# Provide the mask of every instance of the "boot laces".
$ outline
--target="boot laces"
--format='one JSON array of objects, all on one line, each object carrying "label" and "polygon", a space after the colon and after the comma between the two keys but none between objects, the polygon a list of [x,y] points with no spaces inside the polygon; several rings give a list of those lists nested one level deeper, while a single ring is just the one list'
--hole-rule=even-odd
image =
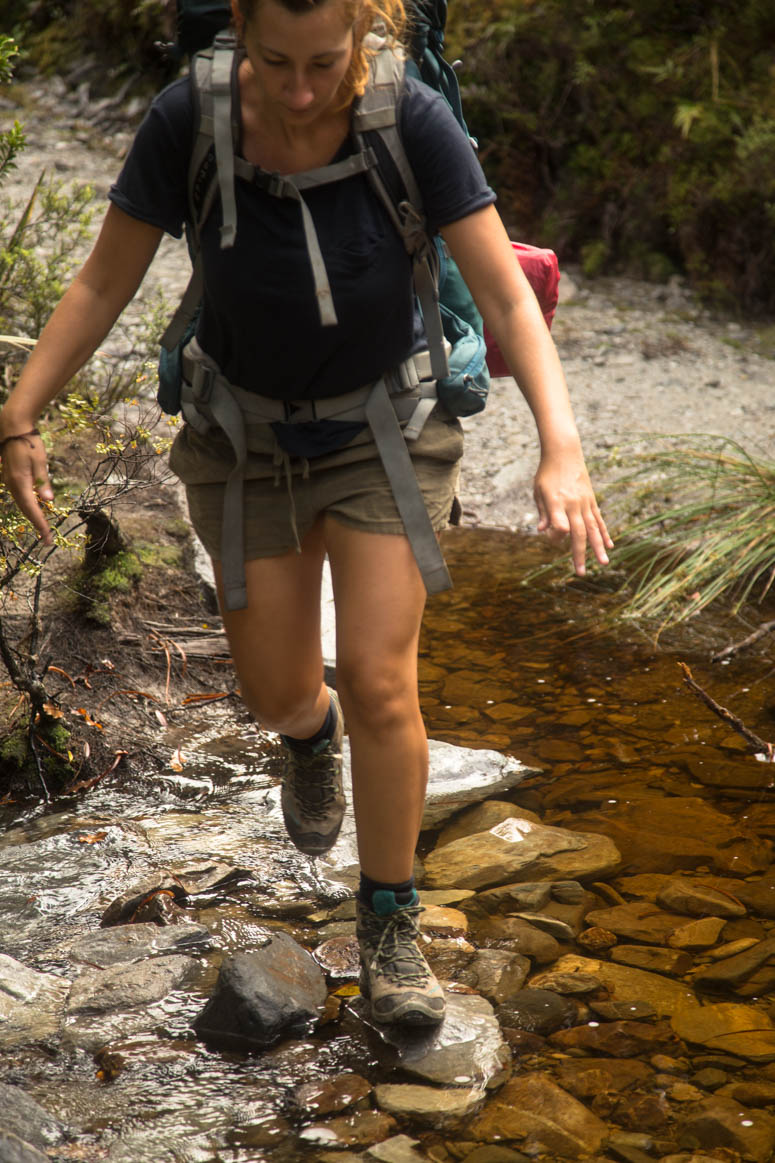
[{"label": "boot laces", "polygon": [[[416,942],[420,934],[418,918],[423,910],[421,905],[400,907],[387,917],[384,924],[380,924],[380,935],[368,967],[400,985],[422,987],[429,981],[430,970]],[[378,926],[374,925],[375,934]]]},{"label": "boot laces", "polygon": [[321,750],[308,752],[294,751],[289,755],[289,762],[291,767],[290,780],[292,792],[305,816],[314,819],[323,819],[340,791],[338,775],[338,763],[340,759],[340,753],[334,750],[331,742],[327,740]]}]

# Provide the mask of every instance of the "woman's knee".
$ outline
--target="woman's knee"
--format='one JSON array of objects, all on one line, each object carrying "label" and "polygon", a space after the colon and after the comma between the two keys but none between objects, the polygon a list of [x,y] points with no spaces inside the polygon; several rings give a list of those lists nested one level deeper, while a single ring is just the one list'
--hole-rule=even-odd
[{"label": "woman's knee", "polygon": [[337,658],[337,686],[345,711],[345,718],[362,725],[376,732],[394,730],[409,718],[419,714],[419,702],[414,662],[404,665],[392,664],[374,658],[348,662]]},{"label": "woman's knee", "polygon": [[301,737],[314,732],[307,729],[311,717],[321,692],[322,678],[283,682],[276,679],[267,680],[262,676],[239,676],[241,697],[248,709],[259,724],[269,730],[288,735]]}]

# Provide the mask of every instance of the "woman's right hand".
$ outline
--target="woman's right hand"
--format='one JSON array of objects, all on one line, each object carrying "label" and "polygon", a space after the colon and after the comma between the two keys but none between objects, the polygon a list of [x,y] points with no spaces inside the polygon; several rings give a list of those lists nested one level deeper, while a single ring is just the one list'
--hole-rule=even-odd
[{"label": "woman's right hand", "polygon": [[40,435],[32,433],[33,424],[9,426],[7,430],[0,428],[1,439],[5,442],[2,447],[2,478],[20,511],[31,523],[45,545],[53,544],[53,536],[42,505],[53,500],[54,496],[50,480],[46,451]]}]

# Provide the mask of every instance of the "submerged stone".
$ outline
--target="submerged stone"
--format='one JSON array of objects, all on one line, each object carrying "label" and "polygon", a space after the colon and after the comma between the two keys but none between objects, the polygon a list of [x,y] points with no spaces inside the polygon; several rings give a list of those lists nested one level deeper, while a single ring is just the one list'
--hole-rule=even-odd
[{"label": "submerged stone", "polygon": [[607,1133],[606,1125],[573,1097],[543,1074],[528,1074],[508,1082],[499,1093],[469,1125],[466,1132],[472,1139],[490,1142],[515,1140],[526,1153],[533,1155],[543,1153],[551,1157],[581,1158],[599,1150]]},{"label": "submerged stone", "polygon": [[175,871],[165,870],[149,875],[129,889],[109,905],[102,915],[101,927],[132,923],[146,918],[139,916],[140,911],[156,896],[165,896],[178,906],[210,904],[227,893],[254,880],[252,871],[215,861],[197,865],[191,865]]},{"label": "submerged stone", "polygon": [[75,962],[103,968],[173,952],[180,953],[190,950],[201,951],[207,949],[211,943],[210,933],[204,926],[188,922],[184,924],[162,928],[153,923],[122,925],[95,931],[66,944],[60,949],[64,956]]},{"label": "submerged stone", "polygon": [[750,1111],[733,1100],[715,1095],[702,1103],[699,1108],[689,1113],[680,1132],[679,1140],[681,1147],[698,1148],[730,1148],[745,1159],[760,1163],[770,1163],[775,1149],[775,1119],[762,1111]]},{"label": "submerged stone", "polygon": [[229,1048],[244,1051],[266,1048],[284,1036],[299,1036],[309,1032],[322,1010],[327,994],[323,973],[312,957],[284,932],[267,933],[266,945],[254,952],[236,954],[223,962],[213,995],[193,1024],[197,1034],[203,1040]]},{"label": "submerged stone", "polygon": [[767,1013],[755,1007],[736,1003],[703,1004],[681,1006],[672,1015],[671,1024],[676,1034],[686,1042],[700,1045],[737,1055],[749,1061],[760,1062],[775,1061],[775,1026]]},{"label": "submerged stone", "polygon": [[464,837],[434,850],[425,860],[426,883],[433,887],[455,886],[475,889],[505,884],[519,880],[583,878],[593,876],[604,877],[615,871],[621,860],[619,853],[607,836],[538,825],[512,816],[488,831]]},{"label": "submerged stone", "polygon": [[475,940],[483,944],[502,947],[526,957],[539,964],[552,963],[560,954],[560,945],[554,937],[519,917],[505,916],[493,916],[484,918],[473,926]]},{"label": "submerged stone", "polygon": [[52,974],[39,973],[5,955],[0,954],[0,1046],[7,1047],[46,1039],[59,1032],[70,986],[70,981]]},{"label": "submerged stone", "polygon": [[696,978],[697,984],[710,989],[735,987],[749,978],[775,954],[775,937],[771,937],[752,946],[737,954],[716,962],[709,966],[701,968]]},{"label": "submerged stone", "polygon": [[44,1154],[31,1144],[11,1132],[0,1129],[0,1160],[4,1163],[51,1163],[49,1154]]},{"label": "submerged stone", "polygon": [[343,1073],[335,1078],[304,1083],[294,1092],[294,1101],[299,1110],[312,1117],[316,1117],[342,1111],[368,1097],[372,1090],[372,1085],[356,1073]]},{"label": "submerged stone", "polygon": [[526,988],[515,993],[497,1008],[497,1016],[502,1026],[536,1033],[545,1036],[565,1026],[571,1025],[579,1019],[576,1005],[562,996],[549,990],[537,988]]},{"label": "submerged stone", "polygon": [[593,910],[588,913],[586,918],[589,924],[612,932],[620,937],[653,945],[665,943],[671,934],[685,923],[685,917],[680,914],[667,913],[648,902],[633,901],[622,905],[616,905],[610,908]]},{"label": "submerged stone", "polygon": [[104,970],[90,970],[76,980],[71,990],[67,1005],[67,1015],[99,1014],[117,1010],[127,1010],[149,1005],[162,999],[189,980],[199,970],[199,964],[195,959],[179,955],[170,955],[163,958],[151,959],[140,963],[118,964]]},{"label": "submerged stone", "polygon": [[708,866],[718,873],[731,873],[742,877],[766,870],[771,862],[771,847],[753,833],[740,828],[734,816],[721,812],[701,798],[693,797],[651,795],[644,798],[620,803],[605,812],[584,812],[574,814],[574,826],[585,829],[604,831],[624,855],[624,870],[628,873],[671,873]]},{"label": "submerged stone", "polygon": [[386,1083],[375,1086],[375,1097],[379,1107],[391,1114],[413,1119],[431,1126],[441,1126],[448,1122],[470,1117],[481,1107],[487,1091],[480,1087],[468,1089],[458,1088],[443,1088],[410,1084],[392,1084]]},{"label": "submerged stone", "polygon": [[[64,1137],[64,1127],[60,1122],[19,1087],[0,1083],[0,1128],[2,1132],[15,1134],[33,1147],[43,1150],[61,1143]],[[2,1146],[0,1146],[0,1159],[4,1159]]]},{"label": "submerged stone", "polygon": [[[569,954],[560,958],[552,968],[551,973],[575,974],[596,978],[609,994],[609,1000],[617,1002],[644,1002],[652,1006],[659,1017],[669,1016],[681,1006],[696,1004],[696,998],[692,990],[685,985],[665,976],[610,962]],[[543,986],[547,975],[539,974],[530,979],[530,986]]]},{"label": "submerged stone", "polygon": [[724,893],[705,885],[697,885],[688,880],[676,878],[671,880],[657,893],[657,903],[667,910],[686,913],[692,916],[703,917],[720,917],[727,918],[745,916],[747,911],[744,905],[729,893]]}]

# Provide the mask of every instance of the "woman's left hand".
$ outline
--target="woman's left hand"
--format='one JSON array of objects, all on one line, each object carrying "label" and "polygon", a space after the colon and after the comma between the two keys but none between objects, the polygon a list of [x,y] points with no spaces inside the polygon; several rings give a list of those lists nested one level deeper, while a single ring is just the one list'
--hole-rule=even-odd
[{"label": "woman's left hand", "polygon": [[580,449],[577,455],[542,455],[534,485],[534,495],[539,514],[538,531],[547,533],[551,539],[558,540],[570,535],[573,565],[577,575],[582,576],[586,573],[585,563],[587,547],[591,549],[600,564],[608,564],[607,550],[614,546],[599,508]]}]

